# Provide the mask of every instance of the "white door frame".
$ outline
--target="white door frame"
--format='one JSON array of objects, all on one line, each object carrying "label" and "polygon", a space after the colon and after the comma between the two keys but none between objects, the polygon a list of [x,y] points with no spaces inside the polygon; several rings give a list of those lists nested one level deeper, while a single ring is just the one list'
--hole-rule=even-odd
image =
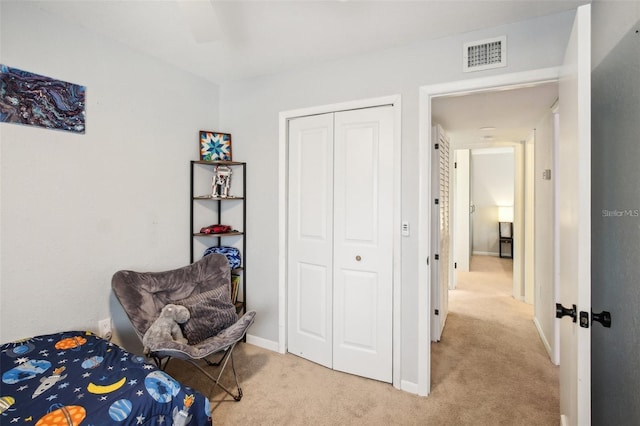
[{"label": "white door frame", "polygon": [[401,388],[401,286],[401,164],[401,95],[395,95],[389,96],[318,106],[280,112],[279,116],[278,195],[279,225],[278,258],[278,274],[279,278],[278,293],[278,351],[284,354],[287,350],[287,227],[288,220],[287,216],[288,142],[288,120],[298,117],[388,105],[393,105],[394,110],[393,167],[394,171],[393,194],[393,307],[393,387]]},{"label": "white door frame", "polygon": [[[429,272],[430,238],[431,211],[430,207],[431,191],[431,140],[432,116],[431,104],[432,98],[453,94],[462,94],[493,89],[511,87],[515,88],[533,84],[557,81],[559,77],[559,67],[499,75],[474,79],[470,79],[419,87],[419,190],[418,257],[419,261],[418,274],[418,394],[425,396],[430,393],[430,371],[431,359],[430,312],[431,308]],[[515,255],[521,257],[523,253],[517,254],[518,247],[514,247]]]}]

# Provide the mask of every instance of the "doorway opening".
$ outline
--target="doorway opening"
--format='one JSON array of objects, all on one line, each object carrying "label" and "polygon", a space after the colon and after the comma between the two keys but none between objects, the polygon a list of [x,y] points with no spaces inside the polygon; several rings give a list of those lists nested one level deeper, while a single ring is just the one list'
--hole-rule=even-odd
[{"label": "doorway opening", "polygon": [[[431,164],[431,129],[435,124],[434,109],[434,102],[439,98],[500,93],[553,83],[557,82],[558,70],[554,68],[492,77],[483,79],[462,81],[440,85],[420,88],[420,120],[421,124],[420,157],[421,180],[429,181],[429,164]],[[533,233],[532,210],[529,215],[529,222],[525,225],[525,170],[531,174],[535,172],[534,167],[527,168],[524,160],[526,150],[530,149],[532,154],[535,134],[530,128],[531,136],[517,141],[509,141],[486,138],[463,142],[459,147],[463,149],[512,146],[514,151],[515,173],[513,244],[514,251],[513,258],[514,271],[513,297],[522,300],[526,299],[525,276],[525,233],[530,225],[529,232]],[[430,336],[429,329],[433,320],[432,315],[423,315],[419,323],[419,381],[418,386],[419,394],[426,395],[430,392],[431,380],[430,373],[431,351],[430,338],[425,340],[424,336]],[[433,238],[430,227],[432,219],[428,206],[433,194],[429,191],[430,185],[425,185],[426,190],[420,192],[420,231],[419,255],[427,261],[432,252],[428,242]],[[421,312],[431,312],[430,287],[428,267],[419,271],[419,308]],[[539,314],[553,324],[551,308],[547,305]],[[533,283],[533,247],[526,251],[530,255],[531,263],[527,266]],[[555,340],[553,336],[554,330],[548,333],[551,343],[545,346],[551,346]],[[532,296],[537,296],[540,291],[531,286]],[[549,110],[553,103],[549,101],[546,106]],[[482,127],[491,127],[487,125],[475,128],[476,132]],[[498,230],[496,217],[496,235]],[[451,275],[456,279],[456,272]]]}]

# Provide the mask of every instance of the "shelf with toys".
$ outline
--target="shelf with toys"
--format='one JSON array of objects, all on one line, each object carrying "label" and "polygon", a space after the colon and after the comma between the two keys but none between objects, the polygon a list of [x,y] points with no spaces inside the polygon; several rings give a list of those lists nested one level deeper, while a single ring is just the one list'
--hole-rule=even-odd
[{"label": "shelf with toys", "polygon": [[190,176],[190,259],[191,263],[210,253],[222,253],[229,259],[231,268],[232,299],[239,314],[246,309],[246,163],[233,161],[200,161],[191,161]]}]

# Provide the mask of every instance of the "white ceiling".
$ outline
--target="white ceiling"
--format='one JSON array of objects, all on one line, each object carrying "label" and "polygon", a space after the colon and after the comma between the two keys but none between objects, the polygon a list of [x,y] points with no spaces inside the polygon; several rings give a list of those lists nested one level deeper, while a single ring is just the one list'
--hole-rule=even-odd
[{"label": "white ceiling", "polygon": [[[361,0],[322,1],[228,0],[43,0],[31,2],[46,12],[86,28],[216,83],[221,83],[286,71],[340,58],[504,24],[573,9],[589,0],[465,0],[379,1]],[[478,143],[480,137],[488,133],[477,129],[486,126],[495,126],[493,142],[523,140],[555,98],[555,87],[544,87],[439,99],[434,104],[434,115],[458,141],[468,144]]]},{"label": "white ceiling", "polygon": [[360,0],[328,1],[291,0],[287,1],[263,0],[246,1],[192,0],[44,0],[31,2],[42,9],[63,19],[87,28],[217,83],[274,73],[339,58],[403,45],[420,40],[432,39],[551,14],[575,8],[589,0],[489,0],[443,1],[429,0],[415,1],[393,0],[380,1]]},{"label": "white ceiling", "polygon": [[[527,140],[532,130],[538,125],[544,114],[549,112],[558,97],[558,88],[557,83],[547,83],[535,86],[513,89],[482,92],[461,96],[452,96],[437,98],[432,101],[432,121],[441,125],[449,135],[453,146],[460,148],[479,148],[489,146],[509,145]],[[488,127],[494,129],[484,129]]]}]

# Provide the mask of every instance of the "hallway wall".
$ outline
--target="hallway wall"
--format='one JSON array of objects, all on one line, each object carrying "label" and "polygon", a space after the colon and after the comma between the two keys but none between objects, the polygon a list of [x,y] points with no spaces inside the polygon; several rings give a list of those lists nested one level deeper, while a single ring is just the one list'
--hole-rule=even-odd
[{"label": "hallway wall", "polygon": [[[557,336],[558,332],[555,319],[554,306],[556,299],[556,267],[554,258],[556,233],[555,208],[555,188],[557,184],[557,171],[555,167],[554,144],[554,116],[550,109],[540,121],[536,127],[535,153],[534,180],[534,207],[535,211],[534,236],[534,277],[535,282],[534,321],[541,335],[542,340],[552,361],[557,364],[559,360]],[[549,180],[543,178],[544,170],[550,170],[551,176]]]},{"label": "hallway wall", "polygon": [[514,206],[515,157],[513,148],[484,148],[471,150],[471,195],[472,203],[475,207],[475,211],[472,215],[473,226],[472,237],[472,255],[486,255],[499,256],[498,206]]}]

